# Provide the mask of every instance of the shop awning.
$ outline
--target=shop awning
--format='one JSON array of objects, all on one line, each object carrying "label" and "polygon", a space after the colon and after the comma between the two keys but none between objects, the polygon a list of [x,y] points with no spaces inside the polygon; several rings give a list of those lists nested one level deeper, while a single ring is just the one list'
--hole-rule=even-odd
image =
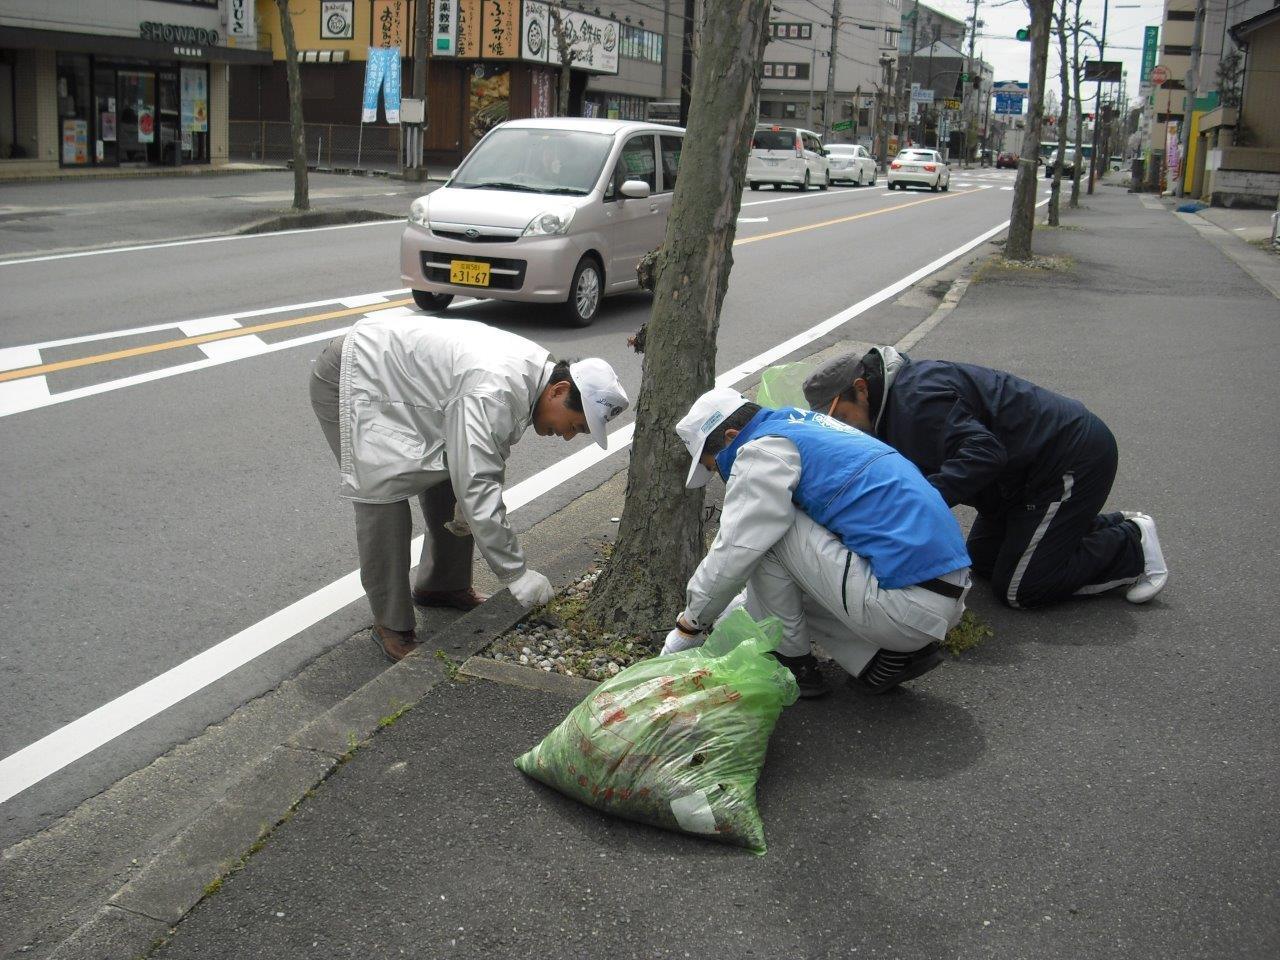
[{"label": "shop awning", "polygon": [[129,57],[150,60],[183,60],[197,62],[220,62],[240,64],[271,64],[272,58],[271,51],[244,48],[207,45],[173,44],[138,38],[9,27],[0,27],[0,48],[23,49],[51,49],[62,52],[92,53],[107,56]]}]

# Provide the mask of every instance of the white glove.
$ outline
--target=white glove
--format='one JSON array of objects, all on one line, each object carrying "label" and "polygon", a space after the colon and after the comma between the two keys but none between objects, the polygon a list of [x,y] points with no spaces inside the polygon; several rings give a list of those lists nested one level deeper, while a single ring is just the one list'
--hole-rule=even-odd
[{"label": "white glove", "polygon": [[548,579],[530,567],[521,576],[506,585],[512,595],[520,604],[526,607],[540,606],[549,602],[554,596],[554,592]]},{"label": "white glove", "polygon": [[677,626],[668,633],[661,651],[661,656],[681,652],[701,645],[704,641],[705,637],[703,633],[689,633]]}]

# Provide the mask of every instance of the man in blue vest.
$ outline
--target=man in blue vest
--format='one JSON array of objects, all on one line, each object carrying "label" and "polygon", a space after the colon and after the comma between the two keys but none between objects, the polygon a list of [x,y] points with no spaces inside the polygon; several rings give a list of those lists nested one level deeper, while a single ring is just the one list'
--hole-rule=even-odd
[{"label": "man in blue vest", "polygon": [[837,357],[815,370],[803,383],[810,406],[881,439],[916,465],[949,505],[968,504],[979,512],[967,542],[976,575],[990,580],[998,597],[1010,607],[1027,608],[1078,595],[1099,594],[1122,586],[1130,603],[1146,603],[1167,584],[1168,571],[1152,517],[1142,513],[1103,512],[1118,466],[1118,445],[1108,426],[1081,403],[1006,372],[969,364],[935,360],[913,360],[888,346]]},{"label": "man in blue vest", "polygon": [[776,656],[796,677],[802,696],[819,696],[828,690],[810,646],[815,641],[868,690],[879,694],[940,664],[939,642],[960,619],[969,585],[969,560],[959,526],[939,495],[906,459],[886,445],[823,414],[761,408],[730,388],[717,388],[701,396],[675,428],[693,458],[686,486],[702,488],[717,471],[726,484],[721,523],[714,543],[689,582],[685,608],[667,638],[663,654],[700,645],[707,629],[746,585],[746,608],[755,619],[775,615],[783,625],[783,639]]}]

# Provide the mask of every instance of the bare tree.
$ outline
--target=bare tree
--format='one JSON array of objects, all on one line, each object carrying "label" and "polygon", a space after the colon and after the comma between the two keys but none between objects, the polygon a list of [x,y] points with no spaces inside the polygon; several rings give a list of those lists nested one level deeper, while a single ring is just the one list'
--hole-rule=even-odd
[{"label": "bare tree", "polygon": [[[1057,123],[1058,139],[1058,162],[1054,167],[1047,221],[1050,226],[1058,226],[1060,222],[1060,202],[1062,175],[1062,167],[1066,153],[1066,128],[1068,124],[1068,113],[1071,99],[1067,50],[1067,0],[1061,0],[1059,10],[1054,19],[1058,39],[1062,101]],[[1077,161],[1072,167],[1079,166]]]},{"label": "bare tree", "polygon": [[[1079,155],[1083,136],[1083,102],[1081,98],[1081,78],[1080,45],[1083,26],[1081,15],[1082,0],[1074,0],[1072,72],[1073,80],[1073,94],[1076,107],[1074,137],[1078,156]],[[1082,171],[1078,158],[1073,170],[1071,192],[1069,204],[1072,209],[1079,208],[1080,188]]]},{"label": "bare tree", "polygon": [[556,116],[568,116],[570,95],[571,65],[576,55],[572,48],[569,27],[563,22],[561,9],[552,3],[549,7],[551,22],[551,30],[557,49],[561,64],[558,86],[557,107]]},{"label": "bare tree", "polygon": [[645,354],[623,514],[612,558],[592,591],[586,615],[604,630],[632,635],[648,635],[667,628],[682,607],[685,586],[703,553],[702,521],[703,491],[684,489],[690,457],[673,429],[697,396],[713,386],[719,316],[728,281],[747,156],[755,120],[770,0],[720,0],[705,5],[701,46],[693,81],[691,109],[664,246],[657,258],[654,302],[645,337]]},{"label": "bare tree", "polygon": [[302,94],[297,55],[297,49],[291,16],[288,9],[288,0],[275,0],[278,9],[285,57],[289,98],[294,184],[293,209],[297,211],[309,211],[309,194],[304,133],[304,121],[302,107]]},{"label": "bare tree", "polygon": [[1029,35],[1030,45],[1029,107],[1014,190],[1008,239],[1005,252],[1006,258],[1023,261],[1032,257],[1031,245],[1034,225],[1041,125],[1043,121],[1048,42],[1054,0],[1026,0],[1031,12]]}]

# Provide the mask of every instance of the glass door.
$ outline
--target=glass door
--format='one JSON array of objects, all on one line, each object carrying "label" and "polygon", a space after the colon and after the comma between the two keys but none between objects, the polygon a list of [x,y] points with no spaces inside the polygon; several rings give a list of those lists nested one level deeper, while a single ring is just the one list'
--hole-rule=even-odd
[{"label": "glass door", "polygon": [[155,73],[121,69],[117,75],[117,95],[118,117],[117,127],[118,159],[121,164],[144,164],[158,162],[156,92]]},{"label": "glass door", "polygon": [[118,162],[117,148],[118,128],[118,108],[116,72],[113,68],[97,66],[94,72],[94,86],[96,133],[96,159],[99,164],[114,165]]},{"label": "glass door", "polygon": [[158,162],[164,165],[178,165],[180,161],[179,155],[181,138],[180,125],[178,77],[177,70],[161,70],[158,74],[159,112],[158,117],[158,141],[159,151]]}]

